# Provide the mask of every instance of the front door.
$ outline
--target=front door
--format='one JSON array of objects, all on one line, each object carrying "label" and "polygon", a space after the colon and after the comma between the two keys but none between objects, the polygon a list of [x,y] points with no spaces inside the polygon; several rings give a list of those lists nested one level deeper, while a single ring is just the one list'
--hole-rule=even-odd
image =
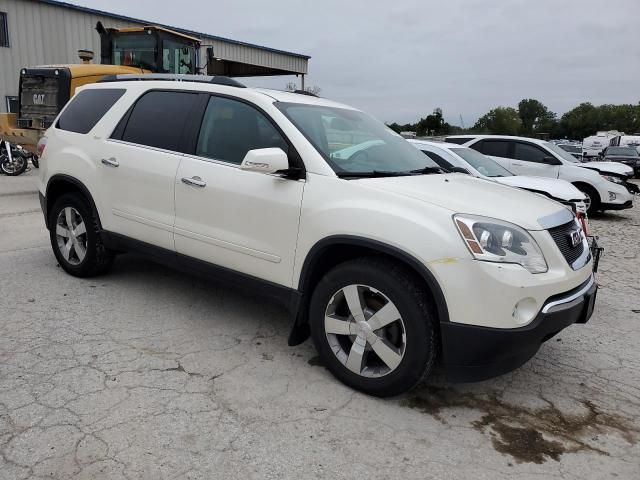
[{"label": "front door", "polygon": [[242,170],[238,167],[249,149],[279,147],[286,151],[290,148],[286,140],[265,115],[252,106],[240,100],[211,96],[205,112],[194,155],[186,155],[181,161],[175,183],[175,243],[177,252],[201,260],[289,287],[292,283],[293,266],[304,185],[304,180],[285,179],[278,176]]},{"label": "front door", "polygon": [[513,159],[511,162],[511,169],[512,173],[519,175],[536,176],[541,177],[558,178],[559,170],[559,166],[545,163],[545,159],[555,160],[552,154],[538,146],[530,143],[520,141],[516,141],[514,146]]}]

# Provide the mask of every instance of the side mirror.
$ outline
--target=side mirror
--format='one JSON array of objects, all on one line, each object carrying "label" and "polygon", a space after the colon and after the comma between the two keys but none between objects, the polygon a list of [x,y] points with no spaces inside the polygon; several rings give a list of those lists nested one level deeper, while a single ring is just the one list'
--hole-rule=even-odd
[{"label": "side mirror", "polygon": [[551,156],[547,156],[542,159],[542,163],[550,165],[558,165],[559,163],[557,159]]},{"label": "side mirror", "polygon": [[245,156],[240,166],[241,169],[250,171],[259,172],[267,174],[273,174],[279,171],[286,170],[289,168],[289,164],[287,155],[281,148],[263,148],[259,149],[249,150]]},{"label": "side mirror", "polygon": [[452,167],[448,170],[450,170],[450,172],[457,173],[470,174],[470,172],[466,169],[462,167]]}]

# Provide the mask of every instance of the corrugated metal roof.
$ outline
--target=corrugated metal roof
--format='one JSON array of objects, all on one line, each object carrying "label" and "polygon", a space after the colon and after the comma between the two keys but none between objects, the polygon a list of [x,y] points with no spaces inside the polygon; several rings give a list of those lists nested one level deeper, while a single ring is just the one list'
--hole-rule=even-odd
[{"label": "corrugated metal roof", "polygon": [[267,51],[306,59],[310,59],[310,56],[249,43],[209,34],[205,33],[159,23],[147,20],[144,20],[104,11],[56,0],[33,0],[38,2],[60,7],[97,15],[101,15],[125,21],[147,24],[152,24],[168,28],[185,34],[194,35],[201,37],[205,37],[232,44],[256,48]]}]

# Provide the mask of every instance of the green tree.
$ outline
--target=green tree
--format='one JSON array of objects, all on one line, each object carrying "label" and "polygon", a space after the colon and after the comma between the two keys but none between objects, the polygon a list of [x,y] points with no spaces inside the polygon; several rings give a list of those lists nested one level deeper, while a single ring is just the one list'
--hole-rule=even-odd
[{"label": "green tree", "polygon": [[523,134],[528,135],[535,133],[550,133],[555,126],[557,120],[555,113],[551,112],[546,106],[536,99],[522,99],[518,105],[518,114],[522,123],[521,130]]},{"label": "green tree", "polygon": [[514,108],[508,107],[497,107],[479,118],[474,127],[475,131],[484,133],[508,135],[517,135],[521,127],[521,120],[518,113]]}]

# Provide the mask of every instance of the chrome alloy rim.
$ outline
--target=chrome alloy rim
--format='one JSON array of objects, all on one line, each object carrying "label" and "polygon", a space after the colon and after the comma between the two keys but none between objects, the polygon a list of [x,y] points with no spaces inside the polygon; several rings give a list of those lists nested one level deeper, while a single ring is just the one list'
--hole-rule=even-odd
[{"label": "chrome alloy rim", "polygon": [[351,371],[364,377],[374,378],[384,376],[394,371],[402,361],[406,347],[406,329],[398,309],[383,293],[369,286],[352,284],[338,290],[331,298],[326,309],[324,323],[326,336],[330,347],[338,360]]},{"label": "chrome alloy rim", "polygon": [[585,196],[586,197],[584,201],[586,209],[588,210],[590,207],[591,203],[591,199],[590,195],[586,192],[582,192]]},{"label": "chrome alloy rim", "polygon": [[56,238],[59,250],[62,255],[67,262],[73,265],[78,265],[82,262],[86,255],[87,247],[87,241],[86,226],[84,221],[78,211],[72,207],[65,207],[58,215],[56,223]]}]

